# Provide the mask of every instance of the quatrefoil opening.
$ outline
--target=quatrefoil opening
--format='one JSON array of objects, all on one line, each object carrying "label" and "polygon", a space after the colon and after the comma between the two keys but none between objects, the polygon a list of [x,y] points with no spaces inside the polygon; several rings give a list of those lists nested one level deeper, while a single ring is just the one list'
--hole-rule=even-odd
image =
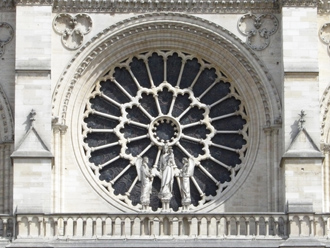
[{"label": "quatrefoil opening", "polygon": [[73,16],[69,14],[65,14],[61,13],[55,17],[53,22],[53,26],[56,32],[62,35],[62,41],[63,45],[69,49],[75,50],[79,48],[83,43],[84,36],[91,31],[92,25],[92,21],[91,17],[85,14],[78,14]]},{"label": "quatrefoil opening", "polygon": [[239,19],[238,24],[238,28],[241,33],[247,37],[247,44],[254,50],[261,51],[268,47],[270,43],[270,36],[276,32],[278,28],[278,20],[274,15],[268,14],[258,16],[251,14],[246,14]]},{"label": "quatrefoil opening", "polygon": [[322,41],[323,42],[327,45],[328,53],[330,53],[330,23],[325,23],[321,28],[319,32],[319,36]]},{"label": "quatrefoil opening", "polygon": [[12,27],[8,23],[4,22],[0,22],[0,56],[1,58],[4,54],[5,50],[5,45],[9,43],[12,39],[14,35],[14,31]]}]

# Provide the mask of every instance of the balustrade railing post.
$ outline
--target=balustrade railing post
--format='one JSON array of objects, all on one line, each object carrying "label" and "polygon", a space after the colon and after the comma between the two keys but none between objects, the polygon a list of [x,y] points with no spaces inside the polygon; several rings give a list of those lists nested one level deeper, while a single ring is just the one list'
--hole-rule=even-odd
[{"label": "balustrade railing post", "polygon": [[229,236],[230,234],[229,228],[230,222],[230,220],[229,222],[225,216],[224,230],[224,236]]},{"label": "balustrade railing post", "polygon": [[236,236],[240,236],[241,232],[241,226],[240,219],[239,219],[237,220],[236,221]]},{"label": "balustrade railing post", "polygon": [[184,218],[180,217],[178,219],[178,236],[182,236],[183,234],[182,228],[183,226],[183,222],[182,224],[183,220],[183,219]]},{"label": "balustrade railing post", "polygon": [[39,227],[38,230],[38,236],[44,237],[45,236],[44,233],[44,229],[45,231],[44,226],[44,218],[42,217],[38,222]]},{"label": "balustrade railing post", "polygon": [[77,236],[77,217],[74,217],[73,220],[72,233],[73,237]]},{"label": "balustrade railing post", "polygon": [[197,222],[197,236],[200,236],[201,234],[201,219],[202,218],[198,217]]},{"label": "balustrade railing post", "polygon": [[169,224],[169,236],[172,236],[174,232],[173,231],[173,217],[172,216],[168,218]]},{"label": "balustrade railing post", "polygon": [[274,220],[274,226],[275,224],[274,231],[274,236],[279,236],[279,219],[278,218]]},{"label": "balustrade railing post", "polygon": [[249,236],[250,234],[250,224],[249,220],[245,220],[246,226],[246,236]]},{"label": "balustrade railing post", "polygon": [[291,235],[292,227],[292,223],[293,221],[292,220],[288,220],[288,222],[286,223],[288,223],[286,227],[287,227],[287,236],[290,237]]},{"label": "balustrade railing post", "polygon": [[163,222],[163,218],[160,218],[159,223],[159,235],[162,236],[164,235],[164,229]]},{"label": "balustrade railing post", "polygon": [[220,224],[221,218],[217,217],[216,218],[216,237],[219,237],[220,235]]},{"label": "balustrade railing post", "polygon": [[269,217],[266,221],[265,219],[265,236],[268,237],[269,235]]},{"label": "balustrade railing post", "polygon": [[260,229],[259,220],[257,221],[255,221],[256,229],[256,236],[257,238],[260,234]]},{"label": "balustrade railing post", "polygon": [[86,233],[87,223],[85,222],[87,222],[85,217],[84,219],[83,217],[82,228],[82,236],[85,237]]},{"label": "balustrade railing post", "polygon": [[140,229],[141,235],[142,236],[146,235],[145,234],[145,222],[144,224],[145,218],[143,218],[140,222],[140,227],[141,231]]},{"label": "balustrade railing post", "polygon": [[92,237],[96,236],[96,222],[95,218],[92,218]]},{"label": "balustrade railing post", "polygon": [[55,216],[54,219],[54,223],[53,230],[54,236],[58,236],[58,220]]},{"label": "balustrade railing post", "polygon": [[315,236],[315,219],[314,218],[310,220],[310,231],[309,236]]},{"label": "balustrade railing post", "polygon": [[210,222],[211,222],[210,218],[207,218],[207,236],[210,236]]},{"label": "balustrade railing post", "polygon": [[8,219],[6,218],[2,218],[3,226],[3,232],[2,236],[5,238],[7,237],[7,227]]},{"label": "balustrade railing post", "polygon": [[188,228],[187,232],[188,236],[191,236],[192,230],[191,232],[192,226],[191,228],[192,224],[192,219],[190,216],[187,220],[188,224]]},{"label": "balustrade railing post", "polygon": [[105,229],[106,223],[106,222],[105,218],[102,218],[101,223],[101,235],[102,237],[106,235],[106,229],[105,231],[106,227]]},{"label": "balustrade railing post", "polygon": [[155,232],[154,231],[154,219],[151,219],[150,222],[150,234],[149,232],[150,236],[153,236]]},{"label": "balustrade railing post", "polygon": [[67,234],[67,218],[66,218],[64,219],[63,220],[63,229],[62,236],[68,235]]},{"label": "balustrade railing post", "polygon": [[27,236],[30,237],[31,235],[30,230],[31,232],[31,221],[32,223],[31,217],[28,217],[28,221],[27,224],[28,222],[27,231]]},{"label": "balustrade railing post", "polygon": [[121,218],[121,224],[120,228],[121,226],[121,230],[120,234],[121,236],[125,236],[125,218]]},{"label": "balustrade railing post", "polygon": [[135,223],[134,225],[135,221],[134,223],[134,218],[130,218],[130,224],[131,222],[130,229],[130,235],[132,236],[134,231],[134,227]]}]

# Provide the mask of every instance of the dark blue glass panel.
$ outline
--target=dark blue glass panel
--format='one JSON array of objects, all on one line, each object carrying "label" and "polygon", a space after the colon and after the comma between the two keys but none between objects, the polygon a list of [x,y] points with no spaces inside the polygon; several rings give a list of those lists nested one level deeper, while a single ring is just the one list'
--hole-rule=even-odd
[{"label": "dark blue glass panel", "polygon": [[164,64],[163,57],[158,55],[157,53],[153,53],[151,57],[149,57],[148,61],[150,72],[151,72],[153,81],[155,86],[157,86],[161,84],[164,80]]},{"label": "dark blue glass panel", "polygon": [[133,79],[130,74],[127,70],[126,68],[115,68],[115,71],[114,76],[117,82],[133,97],[135,97],[138,89]]},{"label": "dark blue glass panel", "polygon": [[191,86],[198,73],[200,69],[200,64],[199,64],[197,59],[193,58],[195,59],[189,60],[187,60],[187,61],[184,68],[180,84],[180,87],[181,89],[188,88]]},{"label": "dark blue glass panel", "polygon": [[216,72],[215,74],[215,69],[211,68],[213,69],[204,69],[200,75],[193,88],[194,95],[197,97],[199,96],[208,88],[214,83],[217,77]]},{"label": "dark blue glass panel", "polygon": [[167,80],[171,85],[175,87],[177,83],[181,68],[182,60],[178,55],[179,54],[175,53],[173,55],[168,57],[167,62]]},{"label": "dark blue glass panel", "polygon": [[131,64],[130,62],[130,67],[132,72],[139,83],[142,87],[149,88],[151,87],[151,85],[147,70],[145,63],[142,59],[133,58]]}]

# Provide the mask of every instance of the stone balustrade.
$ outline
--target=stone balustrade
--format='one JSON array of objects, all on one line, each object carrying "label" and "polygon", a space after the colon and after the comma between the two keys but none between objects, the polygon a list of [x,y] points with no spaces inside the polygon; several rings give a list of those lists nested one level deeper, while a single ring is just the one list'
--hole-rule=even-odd
[{"label": "stone balustrade", "polygon": [[327,237],[329,233],[328,224],[328,218],[330,218],[330,214],[325,215],[319,214],[285,214],[275,213],[255,214],[251,213],[239,214],[232,214],[228,213],[224,214],[167,213],[149,214],[144,214],[17,214],[15,217],[7,215],[0,215],[0,239],[9,239],[13,236],[18,239],[22,238],[73,239],[85,238],[90,239],[129,238],[134,238],[139,237],[156,239],[159,238],[202,238],[206,237],[227,238],[235,238],[256,239],[260,238],[279,239],[284,239],[288,237],[309,236],[320,237]]},{"label": "stone balustrade", "polygon": [[0,214],[0,239],[10,239],[13,237],[14,233],[14,217],[10,215],[4,215]]}]

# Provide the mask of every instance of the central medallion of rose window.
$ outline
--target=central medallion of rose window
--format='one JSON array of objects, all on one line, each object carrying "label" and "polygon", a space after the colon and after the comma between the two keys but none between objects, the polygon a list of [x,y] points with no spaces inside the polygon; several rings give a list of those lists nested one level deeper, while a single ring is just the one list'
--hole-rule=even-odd
[{"label": "central medallion of rose window", "polygon": [[220,70],[205,60],[180,51],[155,51],[134,55],[112,66],[95,85],[85,109],[83,126],[84,148],[91,169],[101,186],[106,188],[112,198],[126,205],[137,209],[154,211],[163,210],[190,210],[197,209],[213,201],[221,198],[233,185],[244,165],[248,144],[248,125],[246,108],[233,82]]},{"label": "central medallion of rose window", "polygon": [[161,116],[153,121],[150,127],[150,136],[154,143],[160,145],[165,145],[165,143],[169,145],[173,145],[174,144],[179,140],[180,134],[180,124],[173,118],[169,116]]}]

